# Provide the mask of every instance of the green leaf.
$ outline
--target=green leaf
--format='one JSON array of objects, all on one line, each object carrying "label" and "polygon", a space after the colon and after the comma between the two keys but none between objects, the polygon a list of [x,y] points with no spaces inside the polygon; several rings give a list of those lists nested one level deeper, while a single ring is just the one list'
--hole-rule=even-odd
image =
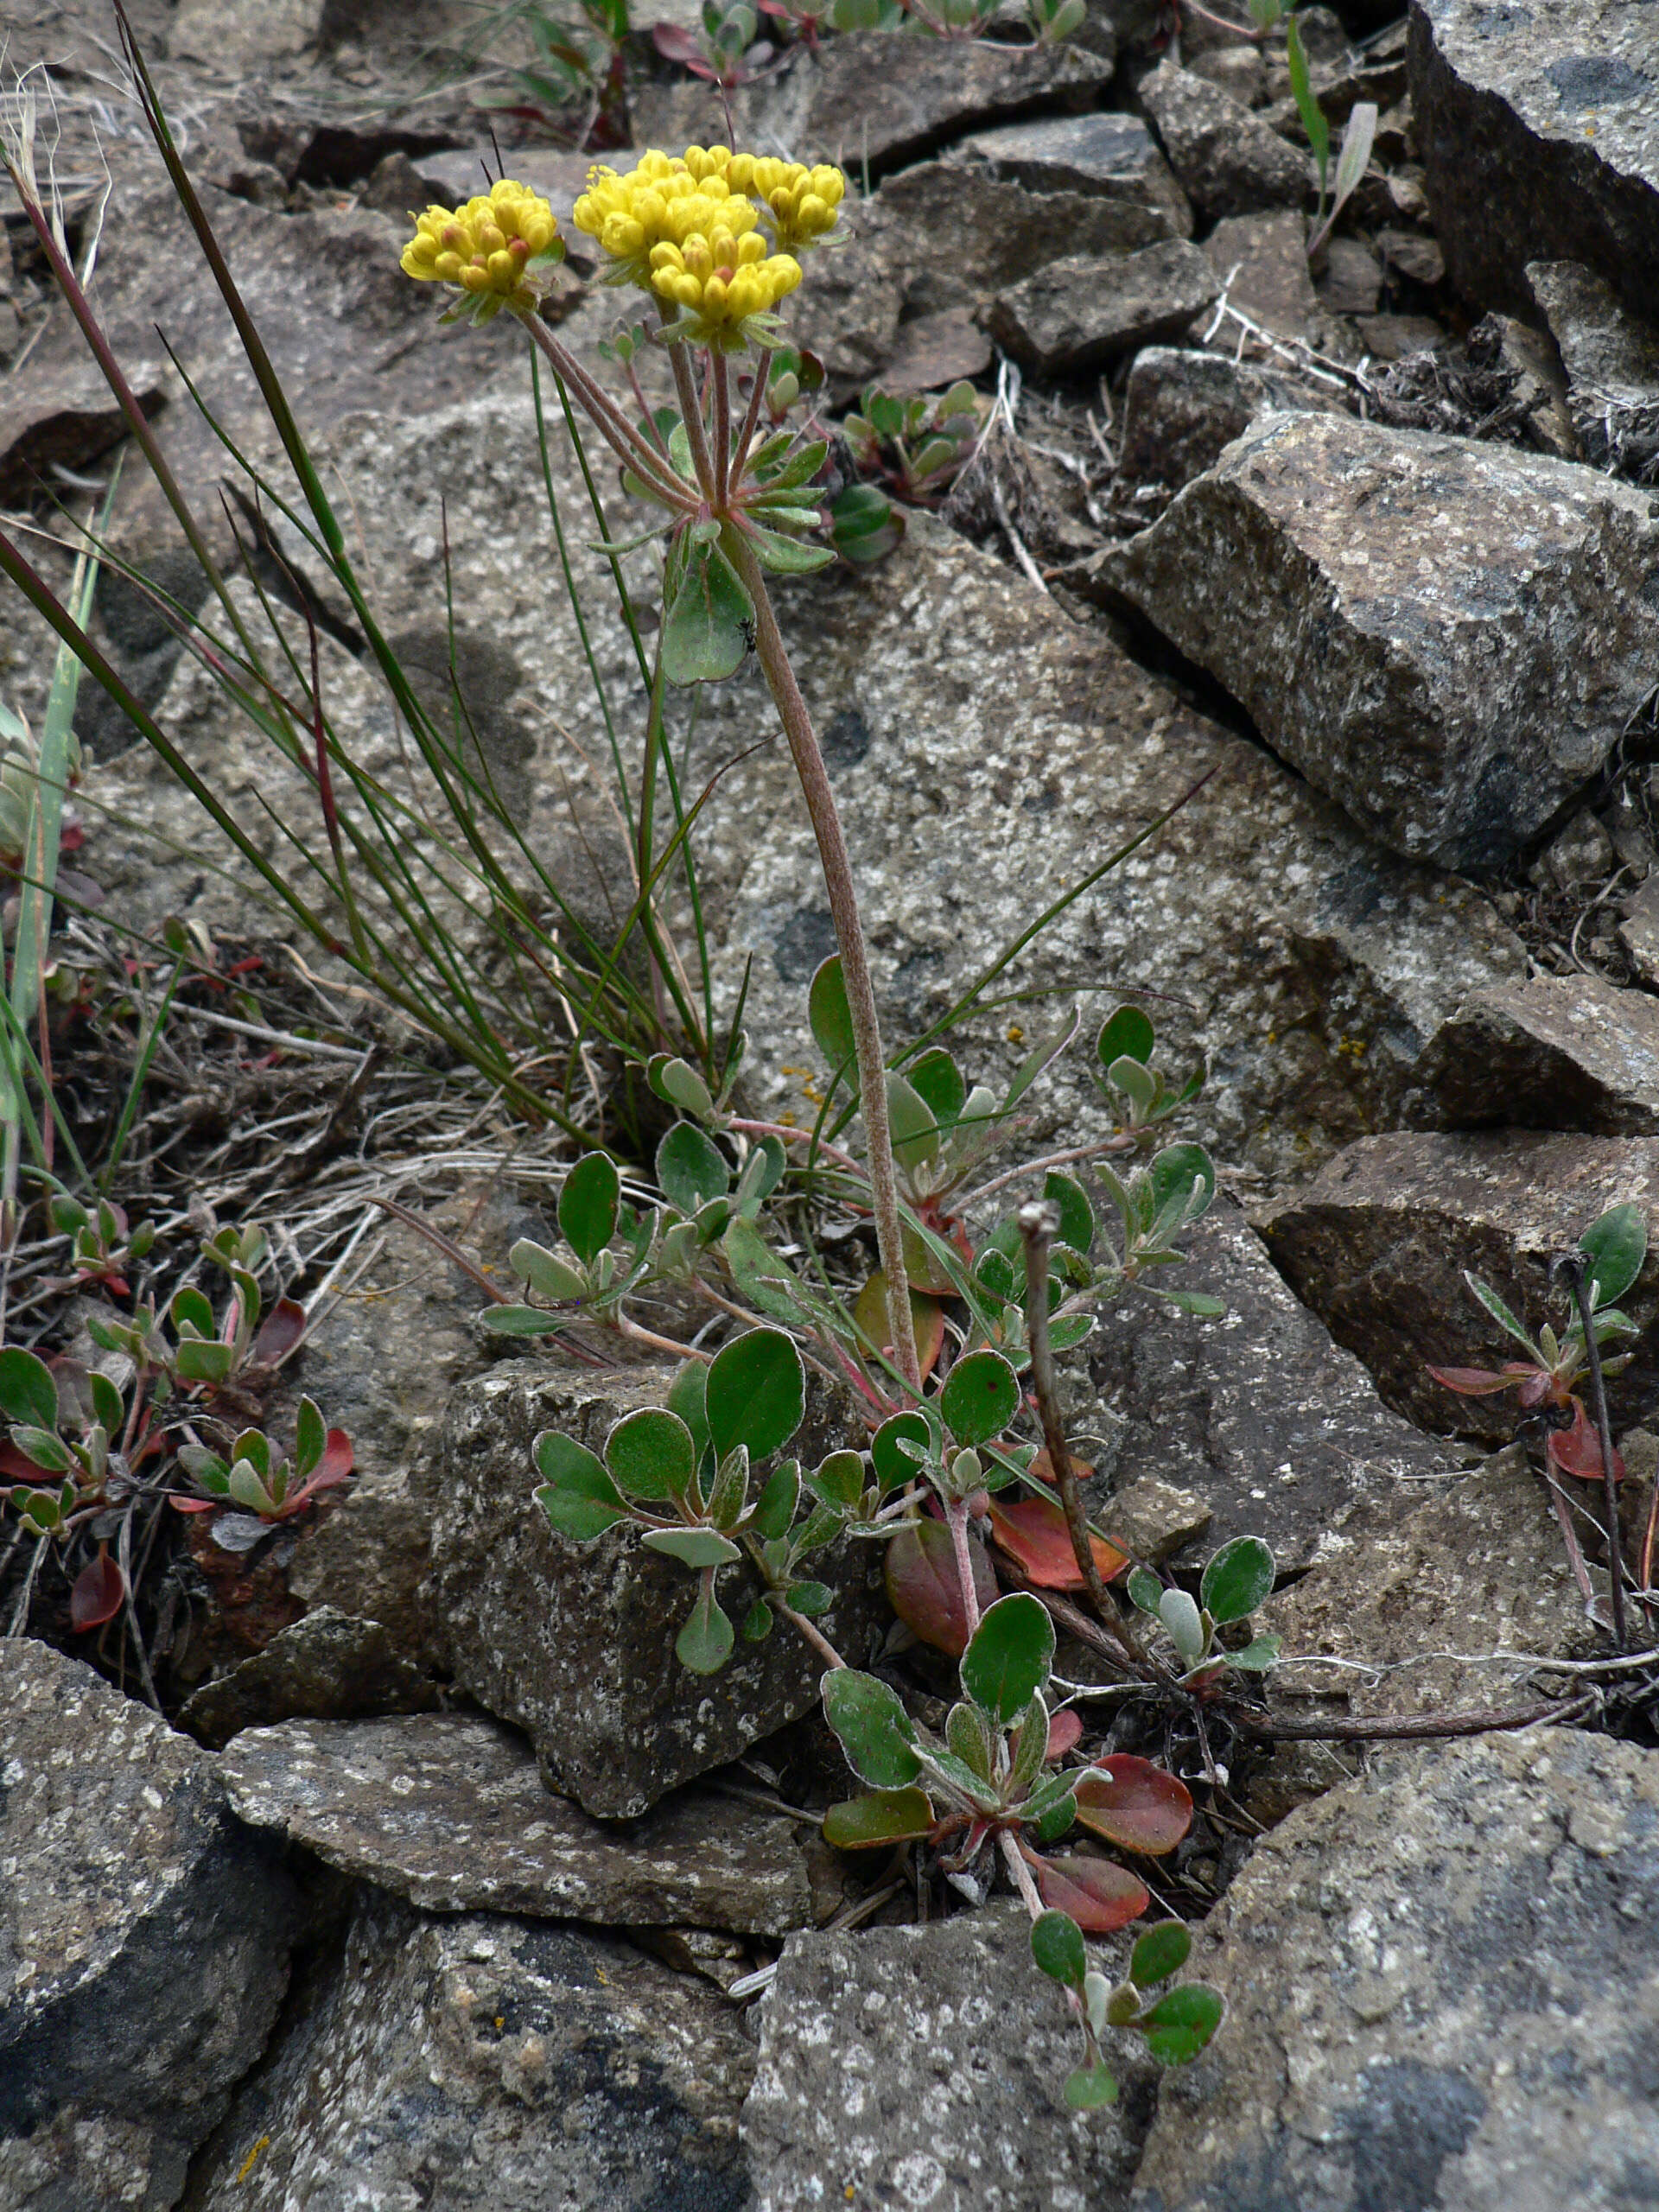
[{"label": "green leaf", "polygon": [[620,1180],[614,1163],[602,1152],[587,1154],[569,1172],[559,1196],[557,1216],[561,1233],[585,1265],[590,1266],[615,1234],[620,1198]]},{"label": "green leaf", "polygon": [[815,973],[809,989],[808,1014],[812,1034],[831,1071],[842,1071],[855,1091],[857,1087],[855,1038],[839,956],[834,954],[822,963]]},{"label": "green leaf", "polygon": [[1033,1923],[1030,1940],[1033,1960],[1041,1971],[1066,1987],[1081,1992],[1088,1968],[1087,1953],[1081,1929],[1071,1915],[1050,1909],[1040,1915]]},{"label": "green leaf", "polygon": [[1093,2110],[1115,2103],[1118,2095],[1118,2084],[1103,2063],[1096,2060],[1079,2067],[1068,2077],[1065,2089],[1065,2098],[1068,2106],[1077,2110]]},{"label": "green leaf", "polygon": [[993,1769],[995,1739],[989,1722],[978,1708],[968,1702],[960,1702],[950,1707],[946,1719],[945,1737],[950,1750],[981,1781],[989,1782]]},{"label": "green leaf", "polygon": [[1217,1319],[1227,1310],[1224,1300],[1211,1294],[1186,1290],[1156,1288],[1156,1294],[1166,1303],[1196,1318]]},{"label": "green leaf", "polygon": [[175,1330],[181,1332],[188,1328],[200,1337],[211,1338],[214,1335],[216,1325],[211,1303],[203,1293],[193,1287],[187,1287],[176,1292],[169,1305],[169,1318]]},{"label": "green leaf", "polygon": [[1154,1025],[1141,1008],[1129,1004],[1119,1007],[1103,1026],[1096,1040],[1096,1056],[1102,1069],[1109,1070],[1116,1060],[1127,1057],[1145,1065],[1149,1064],[1155,1044]]},{"label": "green leaf", "polygon": [[900,1439],[930,1450],[932,1440],[926,1420],[918,1412],[906,1411],[891,1416],[880,1425],[871,1440],[870,1452],[878,1486],[884,1495],[916,1478],[921,1470],[918,1462],[899,1449]]},{"label": "green leaf", "polygon": [[124,1425],[124,1409],[122,1394],[111,1377],[94,1369],[90,1374],[90,1386],[95,1419],[111,1437],[114,1437]]},{"label": "green leaf", "polygon": [[297,1414],[294,1457],[296,1473],[302,1480],[307,1478],[321,1461],[327,1445],[327,1427],[322,1414],[314,1400],[302,1395]]},{"label": "green leaf", "polygon": [[546,1487],[535,1493],[556,1532],[582,1541],[588,1541],[627,1516],[626,1503],[597,1455],[562,1432],[546,1430],[536,1436],[531,1452],[537,1470],[544,1478]]},{"label": "green leaf", "polygon": [[939,1132],[938,1122],[933,1112],[904,1076],[890,1071],[886,1079],[891,1136],[894,1158],[902,1168],[921,1167],[938,1155]]},{"label": "green leaf", "polygon": [[234,1358],[234,1347],[215,1341],[187,1339],[180,1344],[175,1353],[175,1363],[179,1377],[186,1382],[214,1384],[223,1382],[230,1372]]},{"label": "green leaf", "polygon": [[1378,121],[1378,109],[1375,103],[1359,102],[1351,110],[1342,140],[1334,184],[1331,219],[1332,222],[1361,182],[1370,162]]},{"label": "green leaf", "polygon": [[763,1487],[750,1523],[755,1534],[765,1540],[779,1541],[787,1535],[798,1508],[800,1484],[800,1471],[798,1461],[783,1462]]},{"label": "green leaf", "polygon": [[1087,1339],[1096,1326],[1096,1316],[1085,1313],[1065,1317],[1051,1324],[1050,1335],[1051,1348],[1057,1353],[1072,1349]]},{"label": "green leaf", "polygon": [[647,1079],[651,1088],[664,1101],[698,1119],[705,1118],[713,1112],[714,1101],[704,1080],[685,1060],[664,1055],[654,1056],[647,1065]]},{"label": "green leaf", "polygon": [[1320,198],[1324,198],[1330,148],[1330,125],[1312,88],[1308,65],[1299,25],[1293,15],[1287,22],[1287,56],[1293,96],[1319,166]]},{"label": "green leaf", "polygon": [[704,1578],[694,1606],[676,1642],[676,1656],[690,1671],[706,1675],[717,1672],[729,1656],[735,1640],[732,1623],[716,1601],[711,1578]]},{"label": "green leaf", "polygon": [[55,1382],[44,1362],[30,1351],[12,1345],[0,1352],[0,1408],[11,1421],[54,1431],[58,1421],[58,1395]]},{"label": "green leaf", "polygon": [[949,1128],[957,1121],[968,1099],[966,1083],[956,1061],[944,1047],[936,1046],[923,1053],[905,1070],[907,1080],[941,1127]]},{"label": "green leaf", "polygon": [[1254,1639],[1247,1647],[1225,1654],[1230,1667],[1249,1672],[1265,1672],[1277,1662],[1282,1646],[1282,1637],[1276,1634],[1265,1634]]},{"label": "green leaf", "polygon": [[693,1217],[702,1205],[727,1195],[731,1181],[728,1162],[712,1140],[691,1122],[677,1122],[664,1135],[657,1151],[655,1167],[657,1183],[671,1204],[682,1214]]},{"label": "green leaf", "polygon": [[1275,1576],[1275,1563],[1270,1548],[1259,1537],[1247,1535],[1236,1538],[1220,1548],[1207,1563],[1201,1580],[1200,1603],[1218,1624],[1243,1619],[1256,1610],[1271,1593]]},{"label": "green leaf", "polygon": [[925,1792],[918,1788],[873,1792],[830,1807],[822,1825],[825,1840],[837,1849],[855,1849],[893,1845],[928,1836],[934,1824],[933,1809]]},{"label": "green leaf", "polygon": [[1189,1984],[1166,1993],[1137,2023],[1144,2033],[1151,2054],[1166,2064],[1185,2064],[1197,2057],[1212,2038],[1223,2018],[1224,2008],[1221,1995],[1202,1984]]},{"label": "green leaf", "polygon": [[857,1506],[864,1494],[866,1470],[862,1455],[849,1449],[830,1453],[816,1470],[804,1476],[806,1486],[822,1502],[844,1510]]},{"label": "green leaf", "polygon": [[855,1774],[875,1789],[901,1789],[914,1783],[922,1770],[914,1750],[915,1730],[895,1691],[877,1677],[843,1667],[826,1672],[820,1685],[825,1716]]},{"label": "green leaf", "polygon": [[722,1459],[739,1442],[747,1446],[753,1461],[762,1460],[782,1447],[798,1430],[804,1415],[804,1370],[794,1342],[779,1330],[758,1328],[724,1345],[709,1369],[706,1389],[710,1436],[717,1456]]},{"label": "green leaf", "polygon": [[1056,1171],[1049,1171],[1045,1179],[1044,1198],[1059,1211],[1059,1241],[1078,1253],[1086,1256],[1093,1243],[1096,1225],[1093,1208],[1081,1185],[1074,1178]]},{"label": "green leaf", "polygon": [[1646,1255],[1647,1233],[1644,1212],[1639,1205],[1630,1201],[1607,1211],[1589,1228],[1580,1240],[1579,1249],[1591,1262],[1588,1273],[1592,1306],[1611,1306],[1630,1287],[1639,1274]]},{"label": "green leaf", "polygon": [[1193,1142],[1168,1146],[1157,1154],[1147,1172],[1155,1209],[1159,1216],[1179,1201],[1181,1208],[1175,1226],[1198,1220],[1207,1210],[1214,1196],[1216,1179],[1214,1166],[1204,1147]]},{"label": "green leaf", "polygon": [[19,1422],[13,1427],[11,1440],[16,1447],[36,1466],[53,1473],[67,1473],[75,1463],[73,1452],[54,1430]]},{"label": "green leaf", "polygon": [[1165,1587],[1160,1579],[1148,1568],[1136,1567],[1127,1579],[1126,1588],[1132,1603],[1140,1610],[1156,1618],[1161,1618],[1161,1603]]},{"label": "green leaf", "polygon": [[[827,566],[836,557],[832,547],[806,543],[774,530],[766,528],[751,522],[747,534],[752,550],[762,567],[771,572],[785,575],[813,573]],[[816,506],[802,512],[801,521],[816,520]]]},{"label": "green leaf", "polygon": [[836,550],[844,559],[855,564],[872,563],[887,556],[902,542],[907,524],[905,513],[875,486],[861,483],[849,486],[830,503],[831,534]]},{"label": "green leaf", "polygon": [[512,1246],[508,1257],[513,1274],[540,1295],[554,1301],[567,1301],[584,1297],[588,1287],[583,1277],[568,1264],[542,1245],[528,1239],[519,1239]]},{"label": "green leaf", "polygon": [[1140,1987],[1147,1990],[1172,1978],[1185,1964],[1192,1950],[1192,1936],[1184,1923],[1173,1919],[1158,1923],[1143,1932],[1136,1940],[1130,1961],[1129,1979]]},{"label": "green leaf", "polygon": [[834,1602],[834,1592],[829,1586],[819,1581],[808,1580],[789,1583],[785,1594],[786,1602],[796,1611],[810,1618],[815,1618],[827,1612]]},{"label": "green leaf", "polygon": [[1014,1417],[1019,1405],[1019,1385],[1014,1369],[1001,1354],[986,1349],[958,1360],[946,1378],[938,1403],[946,1425],[957,1443],[972,1446],[991,1441],[1003,1432]]},{"label": "green leaf", "polygon": [[667,1395],[667,1408],[683,1421],[691,1434],[700,1464],[710,1444],[706,1410],[706,1365],[700,1361],[686,1359],[676,1375]]},{"label": "green leaf", "polygon": [[1027,1592],[1014,1592],[1000,1599],[985,1612],[961,1661],[961,1677],[965,1694],[1004,1727],[1013,1724],[1047,1682],[1055,1649],[1055,1631],[1051,1616],[1037,1599]]},{"label": "green leaf", "polygon": [[1187,1667],[1194,1666],[1205,1655],[1206,1639],[1198,1606],[1188,1592],[1175,1586],[1164,1589],[1159,1608],[1160,1618]]},{"label": "green leaf", "polygon": [[1476,1299],[1503,1328],[1536,1359],[1539,1356],[1537,1348],[1516,1317],[1498,1294],[1470,1271],[1464,1270],[1464,1281]]},{"label": "green leaf", "polygon": [[610,1430],[604,1449],[605,1465],[617,1484],[627,1495],[650,1503],[683,1498],[690,1487],[698,1461],[696,1442],[688,1426],[675,1414],[664,1408],[644,1408],[627,1414]]},{"label": "green leaf", "polygon": [[532,1338],[556,1334],[567,1326],[567,1318],[528,1306],[509,1304],[486,1308],[480,1318],[482,1326],[489,1333],[512,1337]]},{"label": "green leaf", "polygon": [[685,1567],[700,1569],[729,1564],[741,1556],[741,1547],[713,1529],[689,1528],[647,1530],[641,1538],[643,1547],[674,1559]]},{"label": "green leaf", "polygon": [[677,686],[721,680],[734,676],[747,654],[753,607],[741,581],[718,545],[692,545],[661,633],[661,664],[665,680]]},{"label": "green leaf", "polygon": [[746,1615],[741,1631],[746,1641],[758,1643],[766,1640],[776,1623],[771,1605],[764,1599],[757,1599]]},{"label": "green leaf", "polygon": [[1064,1789],[1058,1796],[1043,1803],[1041,1809],[1029,1816],[1036,1841],[1046,1845],[1058,1840],[1068,1833],[1077,1819],[1077,1808],[1075,1792]]}]

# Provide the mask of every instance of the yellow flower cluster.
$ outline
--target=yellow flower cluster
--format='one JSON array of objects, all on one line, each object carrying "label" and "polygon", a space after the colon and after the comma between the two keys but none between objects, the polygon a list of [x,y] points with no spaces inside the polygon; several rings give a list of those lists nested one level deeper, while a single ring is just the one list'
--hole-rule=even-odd
[{"label": "yellow flower cluster", "polygon": [[505,302],[529,301],[533,296],[523,282],[526,265],[535,257],[562,250],[550,203],[513,180],[497,181],[487,195],[474,197],[454,211],[435,205],[416,219],[416,235],[402,253],[403,271],[417,280],[443,282],[477,296],[492,295]]},{"label": "yellow flower cluster", "polygon": [[841,171],[692,145],[680,158],[649,150],[626,175],[596,167],[573,211],[575,227],[596,239],[613,264],[609,282],[639,284],[682,308],[704,343],[741,344],[743,325],[751,315],[767,314],[802,281],[798,252],[834,229],[846,188]]}]

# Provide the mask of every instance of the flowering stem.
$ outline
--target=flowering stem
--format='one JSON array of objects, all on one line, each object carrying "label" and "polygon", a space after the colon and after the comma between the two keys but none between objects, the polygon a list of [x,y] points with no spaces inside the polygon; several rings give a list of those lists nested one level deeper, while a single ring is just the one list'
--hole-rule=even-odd
[{"label": "flowering stem", "polygon": [[710,355],[713,380],[713,426],[715,485],[717,506],[723,509],[728,499],[732,480],[732,456],[729,383],[728,365],[724,354],[716,351]]},{"label": "flowering stem", "polygon": [[714,472],[703,423],[702,411],[686,346],[681,343],[667,346],[696,479],[705,500],[712,505],[717,505]]},{"label": "flowering stem", "polygon": [[887,1305],[895,1362],[912,1391],[919,1398],[921,1385],[904,1257],[903,1240],[887,1108],[885,1065],[877,1008],[850,862],[834,796],[807,706],[794,675],[759,562],[741,531],[728,531],[726,540],[754,608],[756,652],[780,717],[816,836],[841,957],[842,976],[854,1034],[880,1262],[887,1287]]},{"label": "flowering stem", "polygon": [[945,1510],[963,1602],[967,1636],[970,1640],[979,1626],[980,1615],[969,1534],[969,1510],[965,1500],[953,1498],[946,1502]]},{"label": "flowering stem", "polygon": [[625,467],[639,477],[664,504],[678,512],[685,507],[688,489],[563,345],[553,336],[533,309],[513,309],[525,330],[579,402]]},{"label": "flowering stem", "polygon": [[733,481],[740,480],[744,470],[765,400],[772,350],[766,347],[760,353],[755,365],[752,392],[734,452]]}]

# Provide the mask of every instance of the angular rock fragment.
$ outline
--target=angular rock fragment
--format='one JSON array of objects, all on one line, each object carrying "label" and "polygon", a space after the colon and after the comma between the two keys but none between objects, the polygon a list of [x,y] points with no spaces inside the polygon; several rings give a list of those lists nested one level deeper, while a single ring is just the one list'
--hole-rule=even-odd
[{"label": "angular rock fragment", "polygon": [[[1261,1535],[1272,1545],[1281,1573],[1308,1567],[1330,1531],[1342,1527],[1359,1500],[1373,1496],[1397,1511],[1407,1483],[1446,1476],[1454,1463],[1446,1450],[1387,1410],[1360,1363],[1332,1342],[1322,1321],[1292,1296],[1236,1204],[1222,1199],[1184,1241],[1191,1258],[1179,1273],[1180,1286],[1220,1297],[1227,1310],[1218,1320],[1199,1320],[1144,1297],[1104,1309],[1087,1356],[1102,1405],[1128,1425],[1119,1433],[1116,1464],[1129,1477],[1151,1469],[1201,1500],[1210,1514],[1188,1556],[1200,1559],[1241,1533]],[[1101,1504],[1102,1526],[1112,1527],[1111,1498]],[[1080,1406],[1080,1428],[1090,1426]]]},{"label": "angular rock fragment", "polygon": [[1405,1494],[1369,1496],[1322,1541],[1310,1573],[1262,1606],[1256,1626],[1281,1635],[1287,1662],[1268,1677],[1274,1713],[1291,1721],[1314,1717],[1311,1707],[1368,1716],[1485,1711],[1539,1703],[1538,1659],[1585,1656],[1596,1643],[1554,1516],[1523,1446],[1514,1446],[1444,1486],[1416,1485]]},{"label": "angular rock fragment", "polygon": [[1619,1303],[1638,1326],[1630,1367],[1608,1384],[1615,1429],[1650,1410],[1659,1382],[1659,1351],[1651,1332],[1659,1314],[1659,1140],[1516,1133],[1459,1135],[1401,1134],[1363,1139],[1328,1163],[1310,1185],[1269,1213],[1261,1227],[1270,1253],[1297,1294],[1370,1370],[1385,1402],[1422,1427],[1509,1441],[1520,1418],[1513,1396],[1456,1397],[1427,1373],[1427,1365],[1498,1368],[1520,1351],[1475,1300],[1463,1281],[1465,1269],[1478,1274],[1533,1328],[1548,1318],[1564,1327],[1566,1306],[1548,1287],[1549,1263],[1609,1207],[1631,1200],[1643,1205],[1649,1219],[1649,1256],[1638,1281]]},{"label": "angular rock fragment", "polygon": [[1594,473],[1507,448],[1389,429],[1343,416],[1297,415],[1259,423],[1141,536],[1105,559],[1101,571],[1185,653],[1229,686],[1271,745],[1394,850],[1475,872],[1502,867],[1602,763],[1649,688],[1659,642],[1659,522],[1649,498]]},{"label": "angular rock fragment", "polygon": [[[823,1661],[784,1625],[762,1644],[739,1640],[733,1658],[712,1677],[683,1668],[673,1646],[696,1594],[695,1578],[671,1559],[644,1549],[626,1527],[581,1545],[553,1535],[535,1500],[531,1440],[543,1428],[563,1429],[597,1449],[613,1423],[635,1405],[662,1402],[671,1376],[658,1370],[590,1387],[513,1365],[462,1387],[453,1400],[427,1490],[432,1516],[432,1569],[423,1592],[432,1635],[445,1647],[455,1681],[489,1709],[527,1730],[552,1783],[601,1818],[633,1818],[686,1780],[716,1767],[817,1704]],[[820,1626],[852,1664],[864,1663],[871,1637],[885,1632],[878,1553],[850,1545],[821,1557],[817,1572],[837,1592]],[[733,1620],[741,1622],[760,1592],[747,1566],[724,1569],[718,1595]]]},{"label": "angular rock fragment", "polygon": [[1310,196],[1309,162],[1253,112],[1215,85],[1166,60],[1139,87],[1140,97],[1160,138],[1174,174],[1199,213],[1212,219],[1281,207],[1300,207]]},{"label": "angular rock fragment", "polygon": [[1166,2076],[1134,2196],[1135,2212],[1238,2212],[1241,2206],[1329,2212],[1558,2212],[1558,2208],[1634,2206],[1659,2193],[1659,2126],[1650,2082],[1659,2027],[1659,1753],[1599,1736],[1560,1730],[1389,1753],[1365,1775],[1295,1812],[1262,1840],[1200,1936],[1192,1969],[1224,1989],[1230,2012],[1211,2048],[1195,2066]]},{"label": "angular rock fragment", "polygon": [[1078,372],[1145,343],[1178,337],[1217,294],[1218,285],[1204,252],[1184,240],[1173,240],[1109,259],[1078,256],[1052,262],[995,300],[987,325],[995,340],[1027,368],[1047,377]]},{"label": "angular rock fragment", "polygon": [[1438,1125],[1454,1128],[1500,1125],[1560,1130],[1580,1129],[1602,1135],[1659,1135],[1659,1001],[1643,991],[1620,989],[1599,976],[1540,976],[1521,982],[1478,991],[1453,1014],[1432,1041],[1418,1070]]},{"label": "angular rock fragment", "polygon": [[210,1758],[80,1663],[31,1640],[9,1642],[0,1669],[0,2202],[11,2212],[65,2212],[71,2207],[136,2204],[162,2211],[177,2202],[190,2156],[221,2117],[233,2086],[258,2054],[282,2000],[297,1916],[292,1886],[270,1845],[244,1829],[226,1810]]},{"label": "angular rock fragment", "polygon": [[1631,959],[1640,980],[1651,988],[1659,984],[1659,874],[1651,874],[1629,902],[1618,929],[1618,938]]},{"label": "angular rock fragment", "polygon": [[1039,194],[1074,194],[1159,210],[1167,217],[1170,235],[1192,236],[1192,210],[1143,120],[1110,111],[1004,125],[966,138],[954,150],[954,160],[983,164],[995,177]]},{"label": "angular rock fragment", "polygon": [[812,51],[798,46],[785,72],[737,88],[730,95],[729,118],[715,88],[702,82],[639,86],[630,104],[637,144],[675,147],[714,142],[809,148],[809,157],[880,175],[918,159],[965,132],[1039,109],[1086,110],[1106,88],[1113,74],[1109,34],[1091,49],[1077,42],[1021,47],[854,32],[825,41]]},{"label": "angular rock fragment", "polygon": [[393,1897],[362,1891],[341,1954],[315,1964],[268,2057],[246,2082],[194,2175],[189,2212],[281,2212],[344,2202],[372,2208],[429,2206],[441,2212],[741,2212],[749,2199],[735,2123],[754,2060],[736,2011],[707,1985],[644,1957],[624,1940],[570,1928],[480,1914],[434,1920]]},{"label": "angular rock fragment", "polygon": [[1337,405],[1327,395],[1282,372],[1235,361],[1224,354],[1164,346],[1147,346],[1135,356],[1125,385],[1120,463],[1122,476],[1135,484],[1159,483],[1173,493],[1216,463],[1225,447],[1243,432],[1257,414],[1307,408],[1319,411]]},{"label": "angular rock fragment", "polygon": [[[23,506],[57,485],[54,466],[82,472],[129,434],[125,417],[102,375],[92,362],[65,364],[54,377],[29,376],[27,365],[0,394],[0,505]],[[123,363],[147,420],[162,410],[165,396],[158,366],[128,356]]]},{"label": "angular rock fragment", "polygon": [[[1228,218],[1216,224],[1202,245],[1229,304],[1272,333],[1295,339],[1323,338],[1331,327],[1311,279],[1306,247],[1306,232],[1304,217],[1292,209]],[[1217,343],[1230,327],[1236,341],[1237,326],[1224,325]]]},{"label": "angular rock fragment", "polygon": [[626,1828],[601,1825],[544,1787],[533,1751],[517,1732],[491,1719],[454,1714],[362,1721],[295,1720],[239,1735],[219,1767],[232,1808],[252,1827],[279,1829],[338,1868],[430,1910],[507,1912],[616,1925],[683,1924],[778,1936],[807,1922],[811,1904],[804,1863],[785,1821],[712,1792],[684,1792]]},{"label": "angular rock fragment", "polygon": [[279,1631],[260,1651],[192,1694],[179,1714],[179,1726],[216,1751],[248,1728],[260,1728],[297,1716],[339,1721],[372,1715],[429,1712],[437,1700],[437,1685],[397,1649],[385,1624],[322,1606]]},{"label": "angular rock fragment", "polygon": [[[791,1936],[762,2009],[760,2061],[742,2122],[759,2212],[801,2212],[846,2194],[848,2202],[925,2206],[929,2212],[1045,2212],[1068,2203],[1122,2212],[1151,2106],[1154,2065],[1125,2039],[1106,2054],[1122,2090],[1117,2104],[1084,2117],[1065,2108],[1062,2084],[1076,2063],[1075,2034],[1056,1989],[1032,1967],[1027,1916],[1019,1906],[1001,1903],[941,1922],[846,1934]],[[1127,1964],[1128,1937],[1097,1941],[1106,1972]]]},{"label": "angular rock fragment", "polygon": [[1659,85],[1651,23],[1642,0],[1586,0],[1567,9],[1489,5],[1484,0],[1421,0],[1411,10],[1409,62],[1413,107],[1433,223],[1455,284],[1471,301],[1524,316],[1530,306],[1526,264],[1572,258],[1597,269],[1640,313],[1659,318],[1659,143],[1654,129]]},{"label": "angular rock fragment", "polygon": [[1584,455],[1592,464],[1641,480],[1649,475],[1659,450],[1659,334],[1630,314],[1605,279],[1576,262],[1529,263],[1526,276],[1561,355],[1570,391],[1569,406]]}]

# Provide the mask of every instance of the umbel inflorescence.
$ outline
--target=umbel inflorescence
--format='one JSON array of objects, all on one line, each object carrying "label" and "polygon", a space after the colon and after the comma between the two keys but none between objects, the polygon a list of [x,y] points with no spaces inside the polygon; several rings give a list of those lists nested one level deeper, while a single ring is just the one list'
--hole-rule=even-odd
[{"label": "umbel inflorescence", "polygon": [[[595,240],[609,263],[606,282],[644,289],[658,300],[668,322],[664,335],[734,352],[774,337],[773,309],[802,282],[801,253],[836,232],[847,186],[840,169],[692,145],[681,156],[648,150],[629,172],[595,166],[572,214],[575,228]],[[534,305],[536,276],[552,267],[564,251],[549,202],[512,180],[502,180],[490,192],[454,210],[433,206],[421,215],[401,264],[411,277],[444,282],[475,296],[478,321],[509,304],[521,310]]]}]

